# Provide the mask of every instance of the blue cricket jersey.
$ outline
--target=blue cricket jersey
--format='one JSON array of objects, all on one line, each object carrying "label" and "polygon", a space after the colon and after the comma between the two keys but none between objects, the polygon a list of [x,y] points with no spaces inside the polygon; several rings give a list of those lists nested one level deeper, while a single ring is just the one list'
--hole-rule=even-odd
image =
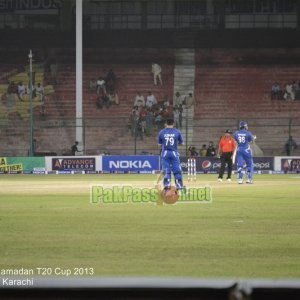
[{"label": "blue cricket jersey", "polygon": [[166,128],[162,130],[161,130],[158,137],[158,144],[162,145],[162,151],[168,150],[169,151],[178,151],[178,145],[183,144],[183,139],[181,133],[178,129],[174,128]]},{"label": "blue cricket jersey", "polygon": [[250,132],[246,130],[242,129],[237,131],[236,131],[234,135],[234,138],[237,143],[238,147],[238,149],[245,149],[249,148],[249,143],[253,141],[253,137],[251,132]]}]

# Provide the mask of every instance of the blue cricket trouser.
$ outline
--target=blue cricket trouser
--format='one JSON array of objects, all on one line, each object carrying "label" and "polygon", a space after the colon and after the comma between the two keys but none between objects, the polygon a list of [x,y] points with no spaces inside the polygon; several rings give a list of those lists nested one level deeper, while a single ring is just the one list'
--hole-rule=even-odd
[{"label": "blue cricket trouser", "polygon": [[164,186],[166,187],[171,185],[171,174],[173,171],[173,174],[175,179],[176,187],[180,189],[183,185],[182,174],[182,169],[180,164],[179,153],[176,151],[163,150],[161,154],[162,162],[162,168],[164,172],[165,170],[164,182]]},{"label": "blue cricket trouser", "polygon": [[251,180],[253,179],[253,175],[254,167],[252,151],[250,147],[246,148],[238,148],[237,153],[237,168],[239,175],[238,173],[238,178],[241,179],[243,178],[243,174],[244,164],[246,164],[246,168],[248,179]]}]

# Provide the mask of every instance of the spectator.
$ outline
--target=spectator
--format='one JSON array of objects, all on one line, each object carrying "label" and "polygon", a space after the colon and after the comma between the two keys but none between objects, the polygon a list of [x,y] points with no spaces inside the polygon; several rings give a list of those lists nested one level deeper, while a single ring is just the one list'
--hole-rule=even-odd
[{"label": "spectator", "polygon": [[158,129],[162,128],[163,124],[164,124],[164,120],[162,114],[160,113],[158,113],[155,118],[155,125],[156,125]]},{"label": "spectator", "polygon": [[291,100],[295,100],[295,95],[293,89],[293,85],[291,83],[287,83],[285,89],[284,95],[283,96],[285,100],[287,100],[289,96],[291,99]]},{"label": "spectator", "polygon": [[178,128],[176,129],[181,128],[180,118],[180,114],[181,114],[178,107],[175,107],[175,110],[173,112],[173,116],[175,127]]},{"label": "spectator", "polygon": [[15,106],[16,104],[16,99],[15,95],[18,95],[18,88],[16,84],[15,84],[14,81],[10,82],[8,86],[6,95],[7,107],[10,108]]},{"label": "spectator", "polygon": [[195,105],[195,101],[192,93],[188,93],[190,94],[184,98],[186,99],[184,101],[187,108],[191,108]]},{"label": "spectator", "polygon": [[146,102],[146,107],[151,109],[151,108],[157,104],[157,100],[156,98],[150,90],[148,93],[148,94]]},{"label": "spectator", "polygon": [[271,91],[271,99],[274,100],[274,99],[278,100],[282,98],[282,92],[280,86],[276,81],[272,86]]},{"label": "spectator", "polygon": [[295,141],[294,141],[292,136],[289,136],[289,138],[286,143],[285,145],[286,153],[287,156],[292,156],[294,151],[297,147],[297,145]]},{"label": "spectator", "polygon": [[99,95],[101,92],[102,91],[106,93],[105,82],[105,80],[103,78],[99,77],[97,81],[97,94]]},{"label": "spectator", "polygon": [[176,92],[173,100],[173,107],[179,106],[178,107],[181,105],[183,105],[183,99],[179,92]]},{"label": "spectator", "polygon": [[207,149],[207,155],[205,155],[211,157],[216,156],[216,150],[212,141],[211,142],[210,140],[209,145]]},{"label": "spectator", "polygon": [[36,88],[36,95],[39,99],[39,101],[43,101],[44,99],[44,88],[39,82]]},{"label": "spectator", "polygon": [[163,117],[165,120],[170,119],[174,118],[173,117],[173,110],[171,106],[169,106],[165,108],[163,107],[162,109]]},{"label": "spectator", "polygon": [[113,71],[114,70],[110,69],[106,76],[106,85],[107,85],[106,87],[108,91],[109,92],[111,93],[115,91],[116,84],[117,80],[116,81],[116,76]]},{"label": "spectator", "polygon": [[164,113],[163,109],[158,107],[156,107],[154,111],[154,123],[158,129],[163,127],[164,123],[163,113]]},{"label": "spectator", "polygon": [[152,111],[150,110],[152,109],[147,109],[146,111],[147,113],[145,117],[146,125],[146,135],[150,136],[152,134],[152,130],[154,121],[154,116]]},{"label": "spectator", "polygon": [[206,157],[207,155],[207,148],[206,144],[203,144],[201,149],[200,150],[200,156],[202,157]]},{"label": "spectator", "polygon": [[119,105],[119,99],[117,93],[114,91],[109,94],[108,93],[108,97],[111,105],[112,104]]},{"label": "spectator", "polygon": [[144,107],[145,105],[145,101],[144,96],[140,93],[142,92],[138,92],[135,98],[134,106],[136,106],[140,108],[140,107]]},{"label": "spectator", "polygon": [[129,118],[129,122],[128,126],[129,130],[130,128],[131,134],[135,139],[138,137],[141,139],[139,140],[143,140],[143,128],[141,122],[141,121],[138,110],[135,108],[134,108]]},{"label": "spectator", "polygon": [[24,101],[23,98],[26,92],[26,89],[22,82],[19,82],[17,89],[18,89],[18,97],[20,101]]},{"label": "spectator", "polygon": [[108,109],[110,106],[110,102],[109,98],[106,93],[102,91],[99,96],[97,100],[96,105],[98,109],[102,109],[104,106]]},{"label": "spectator", "polygon": [[188,156],[191,157],[197,157],[198,156],[198,152],[197,152],[195,147],[194,146],[190,146],[188,149]]},{"label": "spectator", "polygon": [[134,111],[139,117],[139,108],[136,106],[134,106],[132,112],[133,115]]},{"label": "spectator", "polygon": [[38,148],[38,144],[37,139],[33,139],[32,148],[33,155],[34,157],[36,153]]},{"label": "spectator", "polygon": [[167,95],[165,95],[163,101],[164,108],[165,107],[167,107],[171,105],[169,100],[169,96]]},{"label": "spectator", "polygon": [[146,119],[147,111],[143,108],[142,108],[139,115],[140,115],[140,122],[143,134],[145,134],[146,130]]},{"label": "spectator", "polygon": [[89,83],[89,89],[92,93],[93,92],[97,90],[97,81],[93,78],[92,78]]},{"label": "spectator", "polygon": [[135,132],[135,138],[139,137],[141,141],[142,139],[143,141],[143,128],[142,121],[139,117],[136,123]]},{"label": "spectator", "polygon": [[79,141],[75,141],[75,143],[71,148],[71,152],[74,157],[76,154],[76,152],[79,152],[78,147],[77,147],[79,143],[77,142]]},{"label": "spectator", "polygon": [[161,85],[163,85],[161,75],[161,70],[162,72],[161,66],[155,63],[152,63],[152,71],[154,80],[154,84],[157,85],[157,77]]},{"label": "spectator", "polygon": [[292,89],[294,96],[294,101],[296,98],[296,90],[299,88],[297,82],[295,81],[293,81],[292,85]]},{"label": "spectator", "polygon": [[12,81],[9,83],[9,85],[7,89],[7,93],[10,94],[18,94],[18,86],[14,83],[16,82]]},{"label": "spectator", "polygon": [[132,112],[129,119],[129,124],[128,126],[131,131],[131,135],[134,136],[135,136],[136,132],[136,129],[139,118],[139,116],[138,112],[136,108],[135,107],[132,111]]}]

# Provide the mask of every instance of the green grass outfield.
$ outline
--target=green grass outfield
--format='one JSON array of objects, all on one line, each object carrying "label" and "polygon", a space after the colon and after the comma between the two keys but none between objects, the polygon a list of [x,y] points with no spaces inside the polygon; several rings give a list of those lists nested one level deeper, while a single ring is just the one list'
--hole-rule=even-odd
[{"label": "green grass outfield", "polygon": [[194,204],[190,203],[158,206],[152,203],[141,204],[91,204],[89,197],[89,186],[94,183],[119,184],[131,184],[135,186],[154,186],[156,175],[0,175],[0,269],[55,267],[72,269],[77,267],[94,268],[95,274],[102,276],[180,276],[210,278],[300,278],[300,177],[295,174],[277,175],[256,175],[254,185],[239,185],[235,182],[218,183],[215,175],[199,175],[196,185],[203,186],[207,184],[213,187],[213,201],[209,204]]}]

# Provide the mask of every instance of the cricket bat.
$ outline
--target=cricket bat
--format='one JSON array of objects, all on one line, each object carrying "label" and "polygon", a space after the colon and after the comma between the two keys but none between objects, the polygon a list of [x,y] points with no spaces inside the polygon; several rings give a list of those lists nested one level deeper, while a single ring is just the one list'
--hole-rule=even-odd
[{"label": "cricket bat", "polygon": [[161,183],[166,173],[165,169],[164,171],[162,171],[159,175],[157,179],[157,184]]},{"label": "cricket bat", "polygon": [[236,159],[237,147],[236,147],[233,153],[232,158],[232,164],[234,164]]}]

